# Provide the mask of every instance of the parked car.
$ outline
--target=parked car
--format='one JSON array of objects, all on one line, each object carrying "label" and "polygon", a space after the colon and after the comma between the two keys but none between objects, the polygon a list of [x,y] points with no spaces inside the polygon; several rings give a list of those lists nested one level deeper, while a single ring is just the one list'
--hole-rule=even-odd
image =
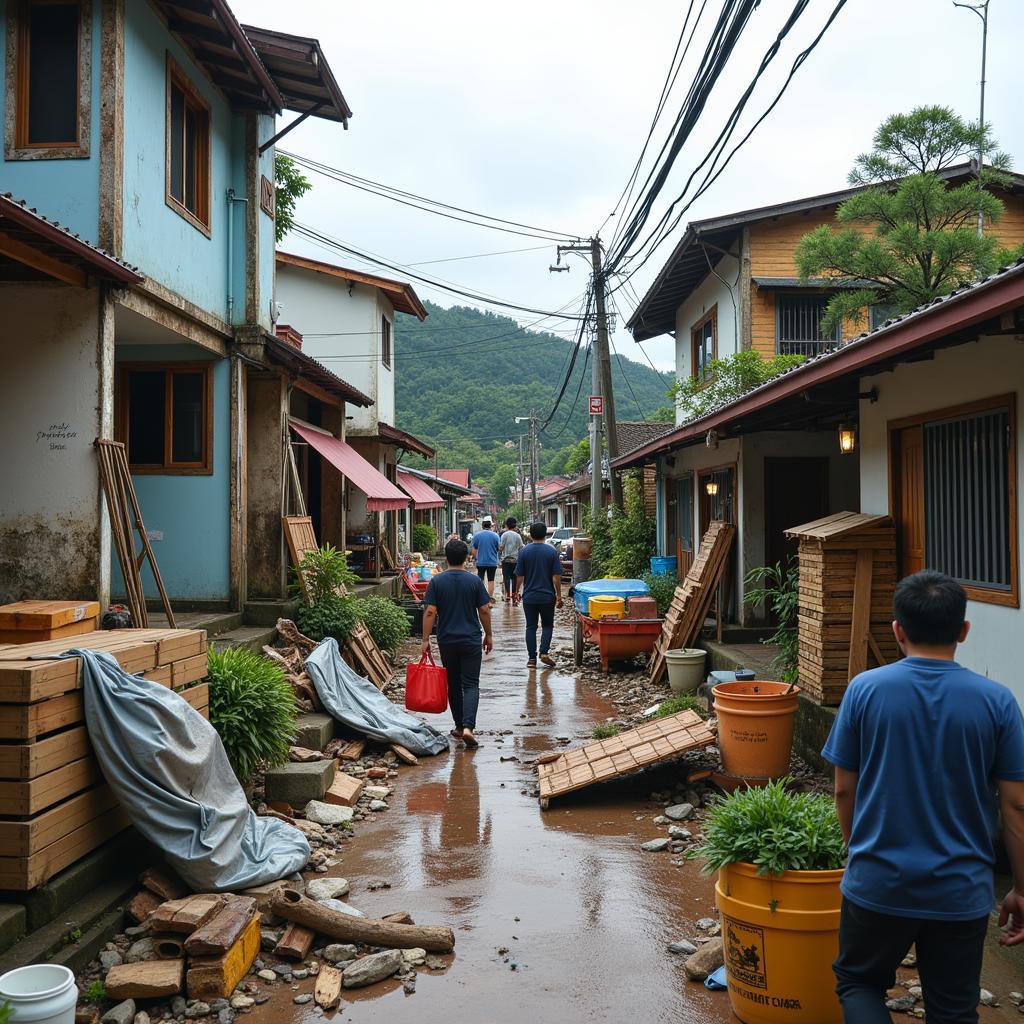
[{"label": "parked car", "polygon": [[557,549],[561,549],[565,543],[575,537],[579,531],[578,528],[570,527],[561,527],[563,528],[549,529],[546,541]]}]

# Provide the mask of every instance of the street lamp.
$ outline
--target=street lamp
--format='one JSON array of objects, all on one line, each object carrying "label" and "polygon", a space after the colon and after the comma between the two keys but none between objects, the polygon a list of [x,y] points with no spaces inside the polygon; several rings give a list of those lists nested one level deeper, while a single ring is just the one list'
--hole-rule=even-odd
[{"label": "street lamp", "polygon": [[[979,128],[978,167],[979,183],[983,165],[984,147],[984,133],[985,125],[984,118],[986,71],[988,9],[990,0],[981,0],[973,4],[953,0],[955,7],[967,9],[978,15],[982,22],[982,47]],[[979,237],[983,234],[984,214],[979,206],[978,223],[977,228]]]}]

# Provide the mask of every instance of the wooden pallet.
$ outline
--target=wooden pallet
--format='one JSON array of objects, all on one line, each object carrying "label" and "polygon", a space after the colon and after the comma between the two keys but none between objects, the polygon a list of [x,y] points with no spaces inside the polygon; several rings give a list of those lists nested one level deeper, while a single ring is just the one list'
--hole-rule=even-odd
[{"label": "wooden pallet", "polygon": [[547,809],[551,799],[609,779],[634,773],[659,762],[672,760],[689,751],[700,749],[715,742],[715,735],[695,711],[684,711],[672,716],[650,722],[616,736],[565,752],[546,755],[538,761],[541,809]]},{"label": "wooden pallet", "polygon": [[377,645],[363,622],[358,622],[351,631],[345,645],[346,659],[352,667],[366,676],[380,689],[389,681],[393,673],[393,669],[387,658]]},{"label": "wooden pallet", "polygon": [[711,523],[703,538],[697,555],[683,582],[676,590],[651,657],[650,681],[657,684],[665,670],[665,652],[689,646],[695,641],[706,618],[716,591],[726,569],[728,555],[736,528],[731,524],[716,520]]}]

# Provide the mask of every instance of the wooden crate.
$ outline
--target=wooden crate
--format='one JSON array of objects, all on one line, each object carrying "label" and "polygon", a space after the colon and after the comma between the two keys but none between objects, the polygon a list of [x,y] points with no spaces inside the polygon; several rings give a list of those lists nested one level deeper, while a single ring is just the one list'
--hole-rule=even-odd
[{"label": "wooden crate", "polygon": [[24,644],[85,634],[97,629],[100,611],[100,603],[93,601],[61,601],[28,600],[0,606],[0,643]]},{"label": "wooden crate", "polygon": [[893,595],[898,576],[895,529],[889,516],[842,512],[786,531],[786,536],[799,540],[798,629],[798,666],[801,687],[808,696],[825,705],[839,705],[850,679],[865,668],[896,660],[900,656],[891,628]]}]

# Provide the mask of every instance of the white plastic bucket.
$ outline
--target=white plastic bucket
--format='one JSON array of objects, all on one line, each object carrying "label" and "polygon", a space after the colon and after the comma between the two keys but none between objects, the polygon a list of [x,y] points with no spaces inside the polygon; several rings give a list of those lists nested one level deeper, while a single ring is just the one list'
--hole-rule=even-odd
[{"label": "white plastic bucket", "polygon": [[0,1001],[8,1001],[11,1011],[11,1024],[74,1024],[75,1012],[78,994],[73,972],[64,966],[53,964],[35,964],[12,970],[0,976]]},{"label": "white plastic bucket", "polygon": [[706,652],[701,649],[682,648],[665,652],[670,688],[673,694],[680,695],[694,692],[703,680]]}]

